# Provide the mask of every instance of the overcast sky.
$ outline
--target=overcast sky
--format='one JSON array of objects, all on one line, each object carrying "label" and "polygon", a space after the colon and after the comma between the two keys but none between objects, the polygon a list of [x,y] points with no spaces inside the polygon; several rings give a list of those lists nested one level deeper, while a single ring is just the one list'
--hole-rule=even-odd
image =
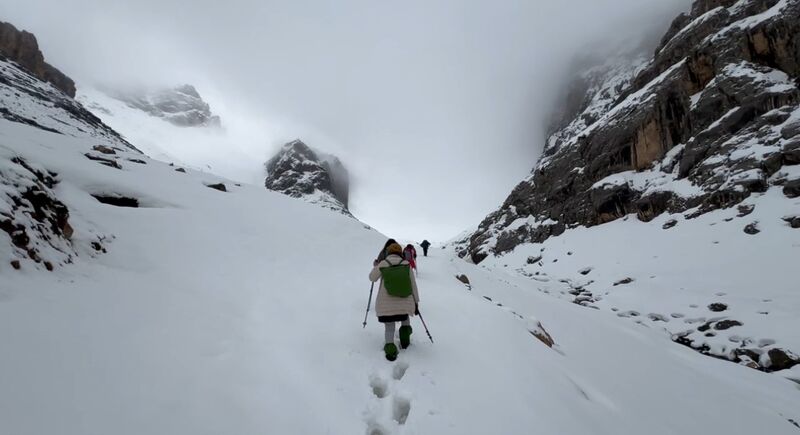
[{"label": "overcast sky", "polygon": [[512,187],[530,172],[544,142],[543,123],[558,102],[556,97],[571,72],[567,68],[576,55],[660,37],[676,13],[688,9],[691,0],[416,0],[396,1],[374,0],[193,0],[0,0],[0,18],[36,34],[47,60],[71,76],[80,86],[98,82],[152,85],[194,83],[227,125],[248,132],[254,168],[281,142],[300,137],[310,145],[339,155],[354,177],[351,208],[359,218],[389,235],[401,238],[443,240],[475,225],[505,199]]}]

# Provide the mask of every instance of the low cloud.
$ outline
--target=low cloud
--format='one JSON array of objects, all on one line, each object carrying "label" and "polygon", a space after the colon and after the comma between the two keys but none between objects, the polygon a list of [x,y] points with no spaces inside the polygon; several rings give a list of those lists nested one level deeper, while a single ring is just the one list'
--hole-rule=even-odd
[{"label": "low cloud", "polygon": [[[397,237],[444,239],[476,224],[505,198],[511,188],[531,170],[544,142],[545,125],[577,55],[617,50],[621,46],[652,45],[679,11],[688,9],[690,0],[577,0],[558,2],[523,0],[488,2],[458,0],[390,2],[370,0],[341,1],[277,1],[247,0],[213,1],[141,0],[134,2],[90,0],[35,0],[19,2],[4,1],[0,7],[3,18],[36,34],[48,60],[74,78],[80,86],[99,82],[155,85],[194,84],[233,129],[243,134],[248,159],[259,160],[284,141],[299,137],[311,145],[338,154],[351,169],[355,182],[351,205],[357,217]],[[242,163],[261,167],[262,160]]]}]

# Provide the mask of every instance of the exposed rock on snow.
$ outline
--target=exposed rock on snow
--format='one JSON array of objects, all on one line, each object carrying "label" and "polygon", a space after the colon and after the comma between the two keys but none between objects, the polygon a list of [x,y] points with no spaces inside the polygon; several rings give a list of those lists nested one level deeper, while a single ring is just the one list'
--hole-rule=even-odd
[{"label": "exposed rock on snow", "polygon": [[668,229],[674,227],[679,222],[675,219],[670,219],[662,225],[662,229]]},{"label": "exposed rock on snow", "polygon": [[207,187],[223,192],[227,192],[227,188],[225,184],[223,183],[214,183],[210,184],[206,184]]},{"label": "exposed rock on snow", "polygon": [[17,65],[0,56],[0,117],[13,122],[29,125],[47,131],[75,137],[90,137],[107,146],[115,146],[122,149],[136,150],[135,148],[80,104],[50,84],[42,81]]},{"label": "exposed rock on snow", "polygon": [[555,343],[553,339],[538,320],[530,316],[527,321],[528,327],[529,332],[535,337],[547,346],[551,348],[553,347]]},{"label": "exposed rock on snow", "polygon": [[20,31],[11,24],[0,21],[0,53],[24,68],[38,79],[49,83],[69,96],[74,98],[76,90],[73,80],[54,67],[45,62],[43,54],[40,50],[35,36],[27,31]]},{"label": "exposed rock on snow", "polygon": [[126,197],[121,195],[97,194],[91,195],[100,202],[106,204],[118,207],[122,207],[139,208],[139,201],[135,198]]},{"label": "exposed rock on snow", "polygon": [[107,90],[106,94],[125,103],[130,107],[138,109],[152,116],[157,117],[181,127],[221,127],[221,121],[219,116],[212,114],[209,104],[204,101],[194,86],[187,84],[170,89],[123,91],[117,91]]},{"label": "exposed rock on snow", "polygon": [[792,216],[790,217],[785,217],[784,220],[785,221],[793,228],[800,228],[800,216]]},{"label": "exposed rock on snow", "polygon": [[466,275],[462,274],[458,275],[456,275],[456,279],[463,283],[469,290],[472,290],[471,285],[469,279]]},{"label": "exposed rock on snow", "polygon": [[752,235],[758,234],[760,231],[758,227],[758,223],[757,222],[753,222],[753,223],[748,224],[744,227],[743,231],[747,234]]},{"label": "exposed rock on snow", "polygon": [[562,116],[546,143],[545,152],[529,177],[517,186],[499,209],[486,217],[477,230],[457,244],[460,254],[478,263],[488,256],[506,253],[523,243],[536,243],[561,234],[569,227],[598,225],[632,214],[646,222],[665,212],[692,211],[692,217],[740,203],[753,192],[762,192],[785,181],[784,190],[790,198],[800,194],[795,182],[772,177],[786,165],[797,164],[796,152],[800,145],[800,91],[797,86],[800,69],[800,0],[793,0],[696,1],[690,14],[677,18],[650,62],[625,62],[617,66],[604,65],[581,75],[575,88],[586,94],[581,104],[575,105],[576,98],[567,98]]},{"label": "exposed rock on snow", "polygon": [[[48,270],[72,262],[80,251],[91,253],[105,251],[104,242],[108,237],[90,230],[73,239],[74,228],[70,221],[70,211],[57,194],[58,174],[27,160],[10,150],[13,144],[0,144],[0,233],[7,235],[10,248],[8,261],[14,269],[21,269],[27,264]],[[13,26],[0,24],[0,38],[4,42],[3,50],[14,49],[19,62],[26,64],[27,70],[4,58],[0,58],[0,118],[40,130],[69,137],[101,142],[86,150],[85,157],[104,165],[121,169],[115,155],[118,150],[132,156],[139,156],[138,151],[74,100],[66,95],[75,88],[57,89],[53,85],[65,86],[72,83],[60,80],[56,70],[42,61],[34,36],[23,32],[15,34]],[[5,251],[2,246],[7,244],[0,239],[0,251]]]},{"label": "exposed rock on snow", "polygon": [[785,183],[782,190],[785,195],[790,198],[795,198],[800,196],[800,178],[795,180],[789,181]]},{"label": "exposed rock on snow", "polygon": [[265,180],[265,185],[267,189],[283,193],[294,198],[301,198],[307,201],[350,215],[348,208],[349,192],[349,175],[340,160],[334,156],[316,152],[303,142],[298,139],[283,146],[281,150],[271,159],[266,164],[267,176]]},{"label": "exposed rock on snow", "polygon": [[712,303],[708,305],[708,309],[713,312],[721,312],[727,310],[728,306],[726,304],[722,303]]},{"label": "exposed rock on snow", "polygon": [[[71,262],[74,252],[70,242],[74,230],[69,222],[69,210],[56,196],[52,189],[57,185],[57,174],[39,168],[35,168],[20,158],[13,158],[9,160],[0,160],[0,229],[8,235],[17,256],[31,260],[37,264],[42,264],[49,270],[53,270],[54,264],[59,265]],[[12,260],[14,269],[20,269],[19,260]]]}]

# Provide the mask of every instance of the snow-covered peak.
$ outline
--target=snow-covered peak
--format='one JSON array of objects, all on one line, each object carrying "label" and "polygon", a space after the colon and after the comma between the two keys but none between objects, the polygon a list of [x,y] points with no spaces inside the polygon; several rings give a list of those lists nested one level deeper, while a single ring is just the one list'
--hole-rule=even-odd
[{"label": "snow-covered peak", "polygon": [[266,163],[267,175],[265,179],[265,185],[267,189],[280,192],[292,197],[306,200],[343,213],[348,214],[349,184],[349,175],[341,161],[333,155],[316,152],[303,142],[298,139],[284,145],[277,154]]},{"label": "snow-covered peak", "polygon": [[221,127],[221,122],[219,116],[213,114],[208,103],[204,101],[197,90],[191,85],[186,84],[172,88],[144,90],[105,90],[108,95],[150,115],[164,120],[180,127]]}]

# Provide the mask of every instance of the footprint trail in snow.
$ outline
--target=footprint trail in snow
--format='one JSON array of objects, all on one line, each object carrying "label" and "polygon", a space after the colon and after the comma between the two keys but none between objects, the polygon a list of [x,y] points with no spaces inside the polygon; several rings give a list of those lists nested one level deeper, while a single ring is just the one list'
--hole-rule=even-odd
[{"label": "footprint trail in snow", "polygon": [[406,422],[411,412],[411,399],[405,394],[398,391],[400,384],[410,365],[407,361],[397,361],[392,367],[390,373],[382,373],[386,369],[377,371],[369,376],[369,386],[375,398],[366,411],[366,435],[390,435],[400,429]]}]

